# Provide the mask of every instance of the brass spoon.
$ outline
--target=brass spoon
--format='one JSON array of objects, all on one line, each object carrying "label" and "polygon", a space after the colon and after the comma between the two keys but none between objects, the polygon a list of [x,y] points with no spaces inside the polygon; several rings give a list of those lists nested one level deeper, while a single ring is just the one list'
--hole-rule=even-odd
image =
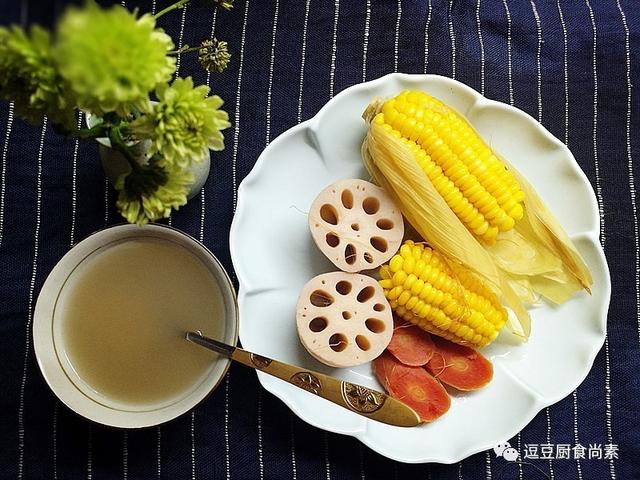
[{"label": "brass spoon", "polygon": [[310,370],[280,362],[204,336],[200,333],[189,331],[186,335],[186,339],[254,369],[267,373],[332,402],[365,417],[391,425],[405,427],[412,427],[420,424],[421,420],[415,411],[400,401],[389,396],[384,393]]}]

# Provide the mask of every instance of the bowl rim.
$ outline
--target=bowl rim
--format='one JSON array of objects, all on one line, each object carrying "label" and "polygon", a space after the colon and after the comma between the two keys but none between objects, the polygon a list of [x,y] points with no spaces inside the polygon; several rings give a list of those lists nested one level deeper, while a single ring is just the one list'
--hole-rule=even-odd
[{"label": "bowl rim", "polygon": [[122,223],[96,231],[75,245],[61,258],[48,275],[39,293],[33,315],[32,336],[36,360],[41,374],[49,387],[60,401],[77,414],[97,423],[116,428],[141,428],[155,426],[171,420],[187,412],[203,401],[216,390],[226,375],[231,363],[230,359],[220,357],[212,364],[210,374],[184,396],[169,404],[162,404],[158,407],[144,410],[120,409],[106,405],[87,395],[77,384],[77,379],[71,379],[56,349],[53,323],[56,304],[68,278],[82,261],[103,248],[137,238],[154,238],[172,242],[185,249],[201,261],[214,275],[224,301],[226,330],[224,340],[236,346],[239,334],[239,317],[237,296],[230,277],[217,257],[199,240],[172,226],[152,223],[143,227]]}]

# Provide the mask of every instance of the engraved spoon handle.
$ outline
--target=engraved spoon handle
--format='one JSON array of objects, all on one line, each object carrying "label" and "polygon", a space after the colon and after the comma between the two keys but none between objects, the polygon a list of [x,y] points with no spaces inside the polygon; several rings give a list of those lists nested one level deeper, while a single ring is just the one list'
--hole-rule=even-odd
[{"label": "engraved spoon handle", "polygon": [[356,413],[380,422],[396,426],[407,427],[416,426],[422,422],[416,412],[405,404],[381,392],[359,385],[345,381],[311,370],[291,365],[234,347],[225,344],[193,332],[187,332],[187,339],[193,342],[227,356],[233,360],[260,371],[267,373]]}]

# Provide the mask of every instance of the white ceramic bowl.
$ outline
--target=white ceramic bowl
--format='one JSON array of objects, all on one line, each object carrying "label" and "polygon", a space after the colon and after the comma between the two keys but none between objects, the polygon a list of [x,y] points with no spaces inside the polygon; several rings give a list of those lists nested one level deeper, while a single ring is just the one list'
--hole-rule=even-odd
[{"label": "white ceramic bowl", "polygon": [[203,245],[188,235],[170,227],[155,225],[140,227],[133,225],[119,225],[95,233],[72,248],[56,265],[46,280],[39,295],[34,313],[33,330],[34,349],[39,367],[47,383],[60,400],[75,412],[93,421],[110,426],[126,428],[136,428],[156,425],[170,420],[190,410],[216,388],[228,369],[230,360],[219,356],[213,361],[204,380],[170,402],[155,407],[131,408],[111,402],[102,402],[94,395],[87,391],[87,386],[79,379],[61,350],[60,341],[60,312],[55,310],[57,303],[66,295],[65,285],[71,282],[75,269],[94,255],[130,239],[157,238],[175,243],[177,248],[185,248],[205,265],[210,270],[220,289],[224,303],[225,325],[222,341],[232,345],[237,343],[238,321],[237,305],[233,287],[223,267],[212,253]]},{"label": "white ceramic bowl", "polygon": [[494,362],[494,380],[479,392],[453,395],[451,411],[433,423],[407,429],[380,424],[347,411],[259,372],[261,385],[281,399],[302,419],[317,427],[354,436],[379,453],[402,462],[454,462],[508,439],[522,429],[541,409],[564,398],[585,378],[604,340],[611,284],[604,254],[598,240],[599,218],[595,194],[568,148],[530,116],[520,110],[486,98],[460,82],[434,75],[393,74],[348,88],[327,103],[315,117],[287,131],[270,144],[239,188],[237,209],[231,232],[231,253],[239,282],[240,338],[245,348],[283,361],[326,372],[349,381],[380,389],[369,364],[347,369],[332,369],[319,364],[300,346],[295,327],[295,305],[302,286],[315,275],[335,269],[314,245],[305,216],[315,196],[331,182],[345,178],[368,178],[359,153],[366,129],[361,113],[374,96],[387,97],[406,89],[422,89],[446,102],[465,115],[484,138],[527,177],[572,238],[591,269],[594,279],[593,296],[582,292],[558,308],[544,303],[531,309],[532,333],[528,343],[517,344],[504,335],[483,351]]}]

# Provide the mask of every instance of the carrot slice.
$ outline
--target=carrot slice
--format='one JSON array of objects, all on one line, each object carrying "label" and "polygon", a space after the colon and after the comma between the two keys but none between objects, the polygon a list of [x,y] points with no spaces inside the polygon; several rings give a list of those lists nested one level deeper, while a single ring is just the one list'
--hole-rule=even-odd
[{"label": "carrot slice", "polygon": [[432,357],[435,349],[433,341],[428,333],[418,327],[406,322],[394,318],[394,331],[391,341],[387,347],[388,351],[394,355],[397,360],[406,365],[411,366],[423,366],[427,364]]},{"label": "carrot slice", "polygon": [[374,361],[374,371],[378,379],[388,393],[393,397],[405,403],[416,411],[423,421],[430,422],[440,417],[449,410],[451,401],[449,395],[439,381],[432,376],[424,368],[406,366],[386,351]]},{"label": "carrot slice", "polygon": [[490,361],[479,352],[469,347],[456,344],[439,337],[433,336],[436,351],[426,367],[434,376],[444,383],[459,390],[468,391],[480,389],[489,383],[493,376],[493,367]]}]

